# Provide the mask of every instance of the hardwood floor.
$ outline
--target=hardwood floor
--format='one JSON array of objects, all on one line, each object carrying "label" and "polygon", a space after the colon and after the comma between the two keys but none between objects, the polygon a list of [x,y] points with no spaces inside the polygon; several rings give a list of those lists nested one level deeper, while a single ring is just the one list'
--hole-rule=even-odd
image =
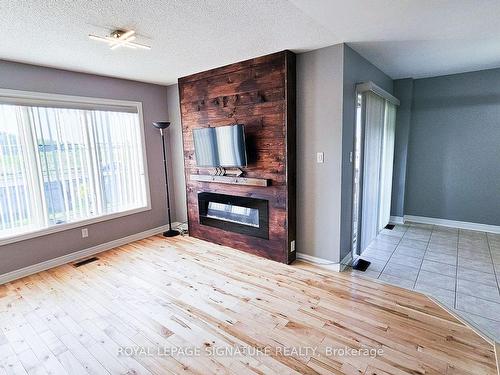
[{"label": "hardwood floor", "polygon": [[[0,286],[0,373],[31,374],[163,374],[167,373],[304,374],[496,374],[496,360],[493,346],[423,295],[344,273],[331,273],[306,265],[288,266],[234,250],[187,237],[170,238],[152,237],[98,255],[99,261],[76,268],[66,265]],[[355,355],[346,348],[379,350],[378,356]]]}]

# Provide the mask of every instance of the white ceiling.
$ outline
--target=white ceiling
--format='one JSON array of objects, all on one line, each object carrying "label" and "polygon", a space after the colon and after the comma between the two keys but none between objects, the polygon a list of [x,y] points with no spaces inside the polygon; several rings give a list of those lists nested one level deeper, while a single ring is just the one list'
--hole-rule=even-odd
[{"label": "white ceiling", "polygon": [[499,25],[500,1],[496,0],[351,0],[347,1],[333,0],[290,0],[302,11],[333,32],[341,41],[346,42],[358,52],[393,78],[418,78],[500,67],[500,29]]},{"label": "white ceiling", "polygon": [[[478,0],[348,0],[179,0],[175,1],[155,0],[75,0],[71,1],[39,0],[0,0],[0,59],[16,61],[164,84],[175,83],[178,77],[249,58],[287,49],[302,52],[342,42],[346,42],[393,78],[430,76],[496,67],[500,66],[500,28],[496,25],[500,7],[500,1]],[[137,41],[153,46],[151,51],[122,49],[112,51],[104,44],[87,39],[89,33],[106,34],[111,28],[135,29],[139,35]]]}]

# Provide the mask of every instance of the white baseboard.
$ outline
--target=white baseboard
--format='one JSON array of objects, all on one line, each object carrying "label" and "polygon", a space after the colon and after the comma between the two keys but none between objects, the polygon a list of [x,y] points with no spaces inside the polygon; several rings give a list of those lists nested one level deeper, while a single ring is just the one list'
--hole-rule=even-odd
[{"label": "white baseboard", "polygon": [[[59,257],[36,264],[0,275],[0,285],[24,277],[52,268],[65,264],[89,257],[101,252],[120,246],[139,240],[158,234],[168,229],[168,225],[165,225],[128,236],[111,241],[78,251]],[[181,224],[179,223],[172,223],[172,227]]]},{"label": "white baseboard", "polygon": [[500,234],[500,226],[477,223],[458,221],[443,219],[426,217],[410,215],[405,215],[404,220],[405,222],[409,221],[417,223],[438,225],[448,227],[470,230],[487,232],[491,233]]},{"label": "white baseboard", "polygon": [[337,263],[321,258],[302,253],[297,253],[296,258],[303,261],[317,266],[326,269],[333,271],[339,272],[343,269],[341,263]]},{"label": "white baseboard", "polygon": [[390,223],[393,224],[404,224],[404,217],[396,216],[390,216]]}]

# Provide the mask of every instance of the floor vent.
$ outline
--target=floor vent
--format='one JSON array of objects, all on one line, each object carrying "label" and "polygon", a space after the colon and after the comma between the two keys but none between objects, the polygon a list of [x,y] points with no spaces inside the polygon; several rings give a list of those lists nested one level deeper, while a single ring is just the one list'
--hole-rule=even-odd
[{"label": "floor vent", "polygon": [[352,265],[352,269],[364,272],[368,267],[372,263],[363,259],[358,258]]},{"label": "floor vent", "polygon": [[394,224],[389,224],[385,226],[385,229],[393,230],[395,226]]},{"label": "floor vent", "polygon": [[90,257],[92,258],[85,259],[81,261],[77,262],[72,265],[75,267],[79,267],[90,263],[99,260],[99,258],[95,257]]}]

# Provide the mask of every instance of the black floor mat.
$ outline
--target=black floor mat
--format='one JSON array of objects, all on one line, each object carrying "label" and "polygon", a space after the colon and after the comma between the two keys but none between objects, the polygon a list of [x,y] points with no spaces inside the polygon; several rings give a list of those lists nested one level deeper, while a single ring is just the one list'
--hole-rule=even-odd
[{"label": "black floor mat", "polygon": [[353,264],[352,267],[354,270],[358,270],[364,272],[368,267],[372,263],[363,259],[358,258]]}]

